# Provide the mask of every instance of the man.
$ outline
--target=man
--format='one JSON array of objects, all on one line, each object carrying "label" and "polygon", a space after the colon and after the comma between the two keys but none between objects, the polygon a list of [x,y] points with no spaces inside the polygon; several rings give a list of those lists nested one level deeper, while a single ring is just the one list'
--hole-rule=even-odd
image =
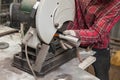
[{"label": "man", "polygon": [[101,80],[109,80],[109,76],[110,60],[109,42],[109,35],[111,30],[115,23],[116,24],[120,18],[120,0],[75,0],[76,7],[76,11],[75,18],[74,22],[70,22],[67,28],[69,29],[65,31],[64,30],[64,34],[70,35],[78,37],[81,41],[81,45],[79,46],[86,47],[90,45],[94,45],[93,50],[97,51],[96,52],[96,54],[94,56],[96,57],[96,61],[93,65],[95,72],[96,76]]}]

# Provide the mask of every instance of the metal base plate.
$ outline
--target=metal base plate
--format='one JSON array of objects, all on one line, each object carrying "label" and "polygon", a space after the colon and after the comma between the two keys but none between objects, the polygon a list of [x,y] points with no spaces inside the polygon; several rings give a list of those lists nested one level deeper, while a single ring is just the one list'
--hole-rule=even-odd
[{"label": "metal base plate", "polygon": [[[47,57],[46,59],[48,60],[44,60],[46,61],[44,62],[42,68],[40,72],[36,72],[35,70],[35,72],[37,76],[43,76],[47,74],[49,72],[60,66],[66,62],[74,58],[75,56],[76,58],[76,54],[73,52],[75,52],[74,48],[73,50],[69,50],[61,53],[58,55],[48,59]],[[12,65],[18,68],[31,74],[31,71],[29,67],[25,58],[24,59],[19,55],[22,53],[19,53],[14,56],[13,64]],[[30,62],[33,64],[34,62],[35,61]]]}]

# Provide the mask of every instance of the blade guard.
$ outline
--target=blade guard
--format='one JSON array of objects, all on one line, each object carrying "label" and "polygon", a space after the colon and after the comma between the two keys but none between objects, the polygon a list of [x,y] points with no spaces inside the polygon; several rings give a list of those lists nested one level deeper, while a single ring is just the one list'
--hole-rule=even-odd
[{"label": "blade guard", "polygon": [[41,0],[36,14],[36,26],[38,34],[38,35],[42,41],[48,44],[50,43],[53,37],[57,30],[57,29],[61,28],[64,22],[68,21],[72,21],[74,20],[75,10],[75,4],[74,0],[51,0],[53,1],[49,0]]}]

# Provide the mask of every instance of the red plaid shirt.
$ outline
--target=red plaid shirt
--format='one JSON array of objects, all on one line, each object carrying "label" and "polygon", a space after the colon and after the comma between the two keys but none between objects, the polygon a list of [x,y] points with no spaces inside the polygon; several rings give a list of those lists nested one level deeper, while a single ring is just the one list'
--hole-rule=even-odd
[{"label": "red plaid shirt", "polygon": [[109,40],[110,36],[109,38],[110,32],[111,30],[115,23],[116,24],[120,18],[120,0],[114,0],[107,4],[105,5],[97,3],[99,2],[94,2],[98,0],[93,1],[95,0],[90,1],[92,0],[83,0],[85,2],[81,2],[83,1],[81,0],[75,0],[76,8],[76,13],[74,22],[69,24],[68,27],[69,30],[73,30],[75,31],[78,38],[80,38],[81,42],[81,46],[88,46],[92,44],[95,44],[94,48],[100,49],[107,48],[109,43]]}]

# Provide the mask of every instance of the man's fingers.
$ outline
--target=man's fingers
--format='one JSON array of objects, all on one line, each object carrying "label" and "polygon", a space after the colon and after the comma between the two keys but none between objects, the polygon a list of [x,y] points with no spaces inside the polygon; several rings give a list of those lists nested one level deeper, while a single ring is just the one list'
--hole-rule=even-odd
[{"label": "man's fingers", "polygon": [[63,34],[68,35],[70,35],[70,31],[68,30],[67,30],[63,32]]},{"label": "man's fingers", "polygon": [[76,32],[75,34],[74,30],[67,30],[62,33],[66,35],[76,36]]}]

